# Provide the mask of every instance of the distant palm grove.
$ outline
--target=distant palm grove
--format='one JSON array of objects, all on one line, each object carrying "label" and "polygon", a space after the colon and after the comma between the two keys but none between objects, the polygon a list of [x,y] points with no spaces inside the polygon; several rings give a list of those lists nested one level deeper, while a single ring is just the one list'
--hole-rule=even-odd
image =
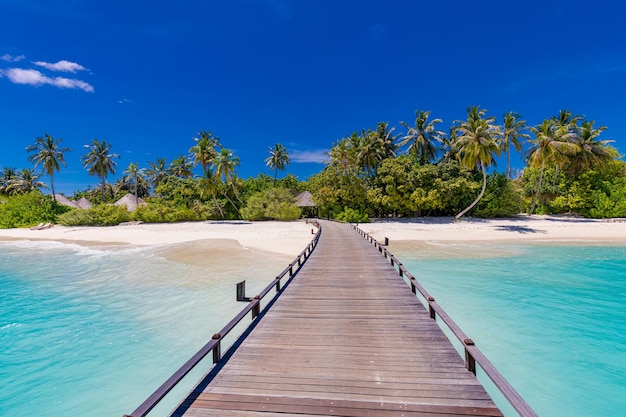
[{"label": "distant palm grove", "polygon": [[[73,150],[61,146],[63,140],[46,134],[26,148],[32,168],[19,169],[4,167],[0,174],[0,227],[23,227],[45,222],[73,225],[112,225],[127,221],[166,222],[216,219],[291,220],[306,215],[361,222],[373,217],[451,216],[502,217],[520,214],[571,214],[594,218],[626,217],[626,164],[608,139],[600,138],[606,128],[565,110],[535,126],[528,126],[521,116],[513,112],[505,113],[499,121],[478,106],[467,108],[467,119],[452,122],[446,131],[438,127],[444,122],[425,111],[416,111],[413,123],[402,122],[399,130],[382,121],[374,128],[362,129],[336,141],[327,154],[326,167],[303,182],[290,173],[278,179],[278,171],[287,171],[290,161],[287,149],[278,143],[269,148],[265,162],[275,175],[260,174],[248,179],[238,178],[237,171],[241,161],[212,132],[201,131],[180,156],[170,161],[158,157],[144,168],[131,161],[115,182],[108,182],[118,171],[119,154],[113,153],[111,143],[96,139],[87,144],[81,159],[83,166],[94,178],[94,185],[71,196],[74,201],[84,197],[92,203],[91,209],[74,208],[58,203],[68,199],[55,193],[54,180],[65,165],[65,155]],[[298,207],[294,197],[305,190],[312,193],[316,207]],[[511,167],[512,149],[523,155],[524,169],[513,172]],[[130,193],[137,207],[132,210],[111,203]],[[495,170],[495,159],[507,163],[502,172]],[[194,167],[202,173],[194,176]],[[41,192],[49,188],[51,195]],[[42,180],[48,176],[49,185]]]}]

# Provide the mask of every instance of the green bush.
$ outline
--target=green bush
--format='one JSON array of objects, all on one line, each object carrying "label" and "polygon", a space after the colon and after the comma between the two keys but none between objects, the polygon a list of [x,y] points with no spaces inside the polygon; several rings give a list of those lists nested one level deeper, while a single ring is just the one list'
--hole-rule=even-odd
[{"label": "green bush", "polygon": [[367,213],[363,211],[353,209],[348,207],[344,207],[343,211],[339,212],[334,216],[336,220],[352,223],[366,223],[370,221]]},{"label": "green bush", "polygon": [[487,218],[502,217],[509,217],[523,212],[523,200],[521,196],[521,191],[515,183],[507,179],[505,175],[500,173],[495,173],[488,177],[487,187],[484,195],[478,204],[474,212],[477,217]]},{"label": "green bush", "polygon": [[51,196],[42,194],[37,190],[32,192],[4,198],[0,207],[0,228],[29,227],[44,222],[55,222],[58,215],[71,209],[55,203]]},{"label": "green bush", "polygon": [[57,217],[57,223],[67,226],[76,226],[80,225],[93,226],[109,226],[133,220],[132,216],[125,207],[110,205],[99,205],[90,209],[84,210],[74,209]]},{"label": "green bush", "polygon": [[300,217],[301,211],[294,203],[294,197],[289,190],[281,188],[272,188],[255,194],[250,197],[246,206],[241,209],[241,214],[244,219],[249,220],[274,220],[287,221],[294,220]]}]

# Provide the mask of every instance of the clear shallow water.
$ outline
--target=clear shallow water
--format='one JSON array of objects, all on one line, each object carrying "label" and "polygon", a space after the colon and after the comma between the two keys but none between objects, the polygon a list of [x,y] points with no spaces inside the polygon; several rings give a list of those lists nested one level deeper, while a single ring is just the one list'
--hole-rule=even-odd
[{"label": "clear shallow water", "polygon": [[427,289],[530,404],[540,416],[558,416],[579,417],[624,415],[626,408],[626,246],[524,245],[501,244],[490,245],[441,244],[418,250],[399,249],[395,254]]},{"label": "clear shallow water", "polygon": [[[264,260],[251,271],[251,266],[236,268],[210,268],[171,261],[158,256],[158,251],[145,249],[95,250],[60,243],[0,242],[0,415],[53,417],[80,414],[92,416],[121,416],[132,411],[157,387],[230,320],[244,305],[235,301],[234,283],[247,278],[249,294],[259,292],[291,259]],[[204,372],[196,371],[154,415],[161,415],[171,410]]]}]

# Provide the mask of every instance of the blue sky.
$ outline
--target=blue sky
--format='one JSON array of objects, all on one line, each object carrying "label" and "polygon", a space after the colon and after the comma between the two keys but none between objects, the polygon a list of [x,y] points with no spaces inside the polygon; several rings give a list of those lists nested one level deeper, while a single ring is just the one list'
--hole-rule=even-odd
[{"label": "blue sky", "polygon": [[57,190],[68,194],[98,182],[84,171],[79,159],[92,139],[107,140],[120,155],[118,175],[133,161],[142,167],[159,156],[170,160],[188,152],[198,131],[211,131],[242,160],[238,175],[246,178],[261,172],[272,173],[263,162],[274,142],[285,144],[293,161],[286,171],[305,179],[322,168],[323,153],[338,139],[386,120],[402,134],[401,120],[413,124],[415,109],[431,110],[431,117],[442,118],[445,131],[453,120],[465,119],[467,106],[478,104],[500,120],[503,112],[518,111],[532,126],[566,108],[608,127],[602,138],[615,140],[622,153],[626,152],[626,32],[623,28],[626,5],[619,1],[414,1],[268,0],[190,1],[0,0],[0,167],[31,168],[24,148],[46,133],[63,140],[62,144],[75,150],[66,155],[67,167],[54,177]]}]

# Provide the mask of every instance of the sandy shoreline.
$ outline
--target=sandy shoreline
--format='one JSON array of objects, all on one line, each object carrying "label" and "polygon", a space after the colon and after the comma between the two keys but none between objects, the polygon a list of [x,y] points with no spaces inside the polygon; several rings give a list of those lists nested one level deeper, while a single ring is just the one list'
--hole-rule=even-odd
[{"label": "sandy shoreline", "polygon": [[520,216],[515,218],[505,219],[475,219],[469,218],[456,222],[449,218],[432,218],[397,220],[378,220],[371,223],[358,224],[360,228],[381,242],[387,237],[392,241],[447,242],[469,242],[530,241],[539,242],[543,241],[576,242],[603,242],[626,243],[626,221],[609,221],[551,216]]},{"label": "sandy shoreline", "polygon": [[216,221],[214,222],[190,222],[159,224],[138,224],[107,227],[77,227],[55,226],[49,229],[39,230],[21,229],[0,229],[0,241],[16,240],[47,241],[54,241],[94,247],[139,246],[162,246],[204,241],[222,242],[226,248],[234,243],[246,248],[294,256],[301,252],[311,240],[313,226],[302,221],[292,222],[270,222]]},{"label": "sandy shoreline", "polygon": [[[211,221],[206,222],[188,222],[164,224],[139,224],[108,227],[73,227],[57,226],[44,230],[16,229],[0,229],[0,240],[56,241],[87,246],[109,247],[134,245],[139,246],[163,246],[210,240],[214,248],[221,241],[225,248],[236,245],[266,253],[277,253],[283,255],[296,256],[311,240],[314,227],[304,221],[282,222]],[[447,242],[549,241],[626,243],[626,221],[608,221],[548,216],[521,216],[509,219],[466,219],[454,223],[451,218],[425,218],[382,220],[359,224],[360,228],[382,242],[387,238],[394,242],[409,241],[414,243]]]}]

